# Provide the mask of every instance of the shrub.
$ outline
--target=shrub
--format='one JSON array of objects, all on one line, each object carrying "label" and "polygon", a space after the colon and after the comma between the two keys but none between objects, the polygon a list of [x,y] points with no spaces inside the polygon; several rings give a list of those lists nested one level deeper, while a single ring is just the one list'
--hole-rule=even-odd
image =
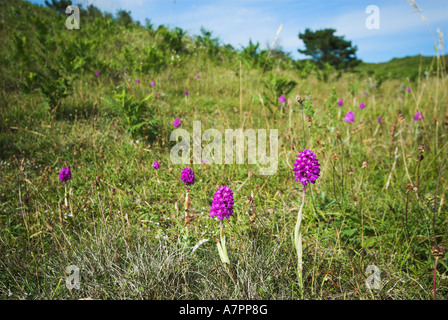
[{"label": "shrub", "polygon": [[158,120],[152,118],[148,120],[144,118],[150,111],[147,102],[152,96],[152,93],[140,101],[133,96],[127,94],[127,88],[124,86],[121,92],[114,91],[113,98],[107,97],[108,101],[115,107],[119,109],[125,118],[127,127],[126,132],[134,139],[142,135],[143,129],[148,129],[148,131],[153,138],[157,133],[157,128]]}]

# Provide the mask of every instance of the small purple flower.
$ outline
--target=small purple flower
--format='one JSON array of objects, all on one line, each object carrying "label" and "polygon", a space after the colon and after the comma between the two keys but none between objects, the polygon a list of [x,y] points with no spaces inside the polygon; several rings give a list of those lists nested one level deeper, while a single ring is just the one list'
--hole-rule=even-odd
[{"label": "small purple flower", "polygon": [[96,72],[96,76],[99,77],[100,75],[100,73],[98,72]]},{"label": "small purple flower", "polygon": [[349,111],[344,118],[344,121],[348,122],[353,123],[355,119],[354,117],[354,113],[351,111]]},{"label": "small purple flower", "polygon": [[359,106],[360,109],[363,109],[367,106],[363,103],[361,103]]},{"label": "small purple flower", "polygon": [[383,118],[381,117],[379,117],[378,120],[379,123],[382,123],[383,122]]},{"label": "small purple flower", "polygon": [[155,86],[155,82],[153,81],[151,81],[150,85],[153,86]]},{"label": "small purple flower", "polygon": [[173,123],[173,126],[176,127],[180,127],[180,119],[176,118]]},{"label": "small purple flower", "polygon": [[186,90],[184,93],[186,96],[190,93]]},{"label": "small purple flower", "polygon": [[153,164],[153,168],[157,170],[158,169],[160,168],[160,165],[158,161],[155,161]]},{"label": "small purple flower", "polygon": [[140,79],[138,77],[136,80],[137,85],[138,84],[140,83]]},{"label": "small purple flower", "polygon": [[63,167],[65,168],[61,168],[59,176],[59,180],[62,182],[67,183],[65,182],[72,179],[70,168]]},{"label": "small purple flower", "polygon": [[310,95],[306,95],[306,99],[310,99]]},{"label": "small purple flower", "polygon": [[206,159],[204,157],[202,160],[201,158],[201,163],[205,164],[206,163]]},{"label": "small purple flower", "polygon": [[210,216],[215,217],[220,220],[227,219],[233,216],[233,207],[234,203],[233,194],[232,190],[227,186],[220,186],[217,191],[214,195],[213,201],[210,210]]},{"label": "small purple flower", "polygon": [[197,76],[196,74],[196,78],[199,79],[200,77],[199,73]]},{"label": "small purple flower", "polygon": [[310,183],[314,184],[320,173],[319,162],[316,156],[312,150],[306,149],[298,154],[294,166],[293,170],[295,173],[295,180],[301,182],[305,186]]},{"label": "small purple flower", "polygon": [[278,99],[280,103],[284,103],[286,100],[286,99],[283,95],[278,98],[280,99]]},{"label": "small purple flower", "polygon": [[195,177],[193,172],[191,168],[187,167],[183,169],[181,173],[181,179],[185,185],[190,185],[194,184],[194,181]]},{"label": "small purple flower", "polygon": [[423,119],[423,115],[419,112],[416,112],[415,116],[414,117],[414,121],[417,121]]},{"label": "small purple flower", "polygon": [[341,98],[338,102],[338,106],[342,106],[343,105],[343,101]]},{"label": "small purple flower", "polygon": [[368,92],[365,92],[365,96],[368,97],[369,96]]},{"label": "small purple flower", "polygon": [[411,92],[411,88],[409,87],[408,86],[406,90],[408,91],[406,92]]}]

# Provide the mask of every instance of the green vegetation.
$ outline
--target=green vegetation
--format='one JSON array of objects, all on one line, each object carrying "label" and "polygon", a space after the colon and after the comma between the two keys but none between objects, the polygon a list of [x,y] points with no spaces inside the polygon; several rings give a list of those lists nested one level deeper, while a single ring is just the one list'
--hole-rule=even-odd
[{"label": "green vegetation", "polygon": [[[363,62],[355,68],[356,71],[368,76],[372,76],[383,79],[408,79],[413,82],[421,78],[426,78],[434,75],[437,71],[436,65],[437,60],[432,57],[416,56],[411,57],[396,58],[384,63],[367,63]],[[447,61],[447,57],[446,55],[441,58],[442,65],[440,67],[445,74],[448,70],[448,65],[442,61]]]},{"label": "green vegetation", "polygon": [[351,41],[345,40],[343,36],[335,36],[336,29],[327,29],[312,31],[310,29],[306,29],[304,33],[299,33],[298,37],[304,42],[306,49],[304,50],[297,50],[301,53],[312,57],[319,67],[323,67],[326,63],[338,69],[348,69],[358,65],[361,61],[356,58],[357,46],[352,47]]},{"label": "green vegetation", "polygon": [[[314,151],[320,163],[320,178],[307,188],[301,221],[304,299],[433,299],[434,256],[430,251],[435,243],[447,247],[448,208],[447,148],[448,126],[446,57],[397,59],[376,65],[362,63],[350,72],[335,71],[331,65],[319,70],[311,61],[296,61],[279,50],[262,50],[252,41],[239,50],[224,44],[205,28],[199,36],[187,35],[183,29],[135,23],[124,10],[114,17],[90,6],[81,11],[81,29],[65,29],[65,14],[52,9],[17,0],[0,1],[0,259],[0,299],[258,299],[300,299],[293,231],[302,197],[302,185],[294,179],[293,164],[298,153],[306,148]],[[203,129],[279,129],[278,171],[272,176],[261,176],[257,165],[245,163],[240,165],[190,164],[196,179],[189,192],[191,221],[186,225],[184,208],[186,191],[179,176],[184,166],[170,162],[170,150],[175,144],[170,138],[175,118],[180,118],[181,128],[191,133],[194,121],[201,121]],[[223,231],[231,268],[224,268],[214,240],[220,238],[220,223],[209,216],[214,193],[220,185],[228,185],[234,192],[234,216],[224,222]],[[436,278],[437,299],[448,299],[447,256],[438,259]],[[65,283],[67,266],[80,268],[80,289],[67,290]],[[366,269],[373,264],[380,268],[381,289],[368,289]],[[57,177],[62,166],[71,168],[72,179],[63,184]],[[348,111],[355,112],[353,124],[343,120]],[[414,122],[416,112],[422,112],[424,118]],[[279,94],[286,96],[285,104],[278,102]],[[152,167],[154,161],[160,162],[160,170]]]}]

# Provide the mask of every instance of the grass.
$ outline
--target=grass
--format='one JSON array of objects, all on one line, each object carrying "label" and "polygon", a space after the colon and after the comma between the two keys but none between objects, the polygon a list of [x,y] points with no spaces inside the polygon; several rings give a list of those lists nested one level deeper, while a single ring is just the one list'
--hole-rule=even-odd
[{"label": "grass", "polygon": [[[30,72],[47,72],[64,54],[62,40],[68,31],[63,28],[65,18],[50,10],[19,1],[2,1],[1,48],[0,156],[0,298],[5,299],[76,299],[89,297],[96,299],[298,299],[297,262],[293,234],[297,213],[301,204],[301,186],[294,179],[292,168],[296,155],[305,148],[315,151],[321,165],[321,177],[307,191],[302,220],[304,299],[433,299],[434,258],[430,250],[435,243],[447,245],[447,199],[446,151],[448,147],[447,78],[443,70],[411,80],[401,77],[385,79],[379,87],[367,77],[355,73],[333,74],[326,83],[313,74],[301,79],[297,71],[273,60],[266,74],[262,69],[241,64],[239,54],[221,49],[217,56],[210,56],[189,37],[183,37],[184,52],[160,51],[168,58],[162,71],[142,70],[138,67],[148,43],[155,45],[164,32],[98,20],[83,23],[83,29],[72,32],[79,41],[93,40],[97,50],[93,56],[84,56],[86,64],[74,73],[57,66],[59,75],[72,79],[71,91],[52,106],[38,82],[25,91],[26,79]],[[259,175],[256,165],[240,165],[190,164],[196,176],[190,195],[194,219],[188,227],[184,222],[185,187],[179,177],[184,166],[170,163],[172,122],[176,117],[181,119],[181,127],[192,133],[193,121],[201,120],[203,129],[279,129],[278,171],[272,176]],[[126,132],[128,122],[118,106],[108,103],[107,97],[125,85],[138,102],[153,93],[141,118],[148,121],[157,120],[157,135],[147,138],[146,128],[133,138]],[[213,195],[219,185],[229,185],[234,193],[234,216],[224,223],[227,249],[235,279],[222,264],[213,238],[219,238],[219,223],[208,216]],[[260,102],[259,95],[266,89],[262,82],[268,73],[275,73],[297,82],[282,111],[277,105],[274,118]],[[438,299],[448,298],[447,257],[439,259],[436,278]],[[31,7],[40,19],[46,19],[52,33],[40,39],[33,36],[40,24],[19,18]],[[66,269],[70,264],[80,268],[80,289],[68,290],[65,285]],[[305,96],[309,91],[314,113],[310,122],[305,121],[295,95]],[[374,264],[380,269],[381,289],[368,289],[366,269]],[[37,61],[17,63],[15,40],[11,35],[26,37],[25,55]],[[64,205],[65,187],[58,179],[59,169],[70,165],[73,179],[67,182],[68,206]],[[54,46],[56,54],[45,56],[45,64],[38,64],[37,52]],[[345,102],[341,107],[328,102],[332,91]],[[133,58],[124,58],[120,47],[135,48]],[[342,121],[347,111],[355,111],[355,123]],[[416,122],[412,119],[417,110],[425,117]],[[152,168],[154,160],[162,165],[157,171]],[[427,146],[420,160],[420,144]],[[433,68],[442,65],[435,57]],[[367,105],[362,111],[358,106],[362,101]]]},{"label": "grass", "polygon": [[[401,78],[405,79],[408,78],[414,81],[420,76],[426,76],[424,71],[430,72],[427,70],[436,70],[434,65],[436,62],[433,57],[427,57],[419,55],[420,56],[410,56],[402,58],[395,58],[387,62],[379,63],[362,63],[355,68],[356,71],[372,76],[375,75],[376,77],[381,76],[388,78]],[[442,58],[446,60],[446,55]]]}]

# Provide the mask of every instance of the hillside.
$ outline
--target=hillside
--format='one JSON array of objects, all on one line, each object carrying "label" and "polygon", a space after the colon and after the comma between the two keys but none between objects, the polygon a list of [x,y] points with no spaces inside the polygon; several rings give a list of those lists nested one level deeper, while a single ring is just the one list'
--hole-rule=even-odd
[{"label": "hillside", "polygon": [[[412,81],[415,81],[420,74],[420,77],[425,76],[425,73],[436,72],[437,57],[425,57],[420,55],[418,56],[412,56],[401,58],[395,58],[387,62],[379,63],[362,63],[355,68],[355,71],[360,72],[366,75],[374,75],[392,79],[404,79],[408,78]],[[445,67],[445,72],[448,71],[447,66],[448,56],[446,55],[440,57],[442,63]]]}]

